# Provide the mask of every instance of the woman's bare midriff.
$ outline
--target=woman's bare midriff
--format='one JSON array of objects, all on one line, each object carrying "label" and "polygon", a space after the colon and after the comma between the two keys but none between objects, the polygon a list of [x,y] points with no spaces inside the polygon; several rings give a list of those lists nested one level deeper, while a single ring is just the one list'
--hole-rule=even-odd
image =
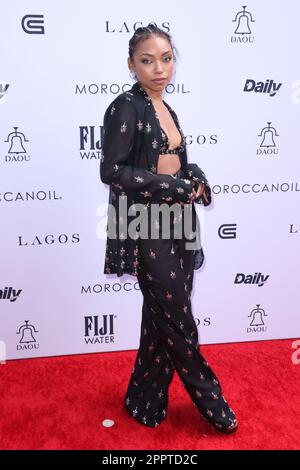
[{"label": "woman's bare midriff", "polygon": [[162,174],[174,174],[181,168],[181,164],[179,155],[177,154],[161,154],[159,156],[157,168],[157,173]]}]

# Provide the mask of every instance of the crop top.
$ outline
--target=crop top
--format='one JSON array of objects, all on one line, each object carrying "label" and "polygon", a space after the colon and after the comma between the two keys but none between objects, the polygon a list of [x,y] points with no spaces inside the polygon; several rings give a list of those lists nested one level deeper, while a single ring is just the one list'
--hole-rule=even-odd
[{"label": "crop top", "polygon": [[169,142],[168,137],[166,133],[162,128],[160,125],[160,129],[163,141],[161,146],[160,149],[160,154],[178,154],[178,153],[183,151],[184,149],[184,145],[183,147],[184,141],[183,137],[182,135],[181,142],[175,149],[169,149]]}]

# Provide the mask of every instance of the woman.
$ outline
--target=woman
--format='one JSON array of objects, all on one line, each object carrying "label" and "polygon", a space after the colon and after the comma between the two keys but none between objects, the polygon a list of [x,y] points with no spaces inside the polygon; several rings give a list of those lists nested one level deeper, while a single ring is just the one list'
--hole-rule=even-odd
[{"label": "woman", "polygon": [[[125,398],[125,407],[137,421],[151,427],[157,426],[167,417],[168,391],[175,369],[193,402],[200,412],[217,430],[228,434],[237,430],[238,423],[235,415],[223,396],[220,383],[205,359],[199,352],[198,331],[192,314],[191,299],[194,269],[198,269],[203,263],[204,255],[199,243],[199,223],[193,202],[209,205],[211,201],[211,190],[204,173],[196,164],[188,163],[184,137],[176,113],[162,98],[163,91],[173,75],[176,58],[170,35],[159,28],[151,23],[146,27],[138,28],[129,42],[128,67],[137,80],[130,90],[117,96],[105,111],[100,176],[102,181],[110,185],[106,251],[104,273],[120,275],[127,273],[136,276],[143,296],[142,318],[140,344]],[[173,209],[162,214],[162,220],[153,206]],[[138,225],[135,218],[137,205],[140,216]]]}]

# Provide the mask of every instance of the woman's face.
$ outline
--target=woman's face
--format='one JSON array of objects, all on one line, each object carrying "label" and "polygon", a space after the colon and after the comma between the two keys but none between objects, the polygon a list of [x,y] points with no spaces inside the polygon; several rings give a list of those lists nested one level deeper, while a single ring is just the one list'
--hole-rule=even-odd
[{"label": "woman's face", "polygon": [[[137,78],[141,85],[154,91],[158,91],[163,90],[172,78],[174,67],[174,57],[171,46],[168,40],[162,37],[152,34],[149,38],[139,43],[134,55],[133,62],[128,57],[128,65],[130,69],[135,71]],[[161,82],[153,81],[156,79],[163,79]]]}]

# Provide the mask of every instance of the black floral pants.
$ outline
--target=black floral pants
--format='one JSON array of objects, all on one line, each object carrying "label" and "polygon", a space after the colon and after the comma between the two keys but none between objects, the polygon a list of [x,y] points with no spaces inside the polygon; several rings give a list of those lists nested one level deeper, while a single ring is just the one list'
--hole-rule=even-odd
[{"label": "black floral pants", "polygon": [[229,419],[233,420],[235,416],[223,396],[220,383],[214,372],[200,352],[197,327],[192,313],[191,298],[194,270],[194,251],[185,249],[185,239],[176,239],[172,236],[168,239],[146,239],[140,240],[140,252],[142,263],[138,279],[139,285],[143,295],[142,318],[139,349],[136,358],[125,397],[125,406],[129,413],[138,421],[150,427],[156,427],[166,418],[168,405],[168,389],[176,370],[188,394],[201,413],[208,419],[218,420],[220,426],[224,426]]}]

